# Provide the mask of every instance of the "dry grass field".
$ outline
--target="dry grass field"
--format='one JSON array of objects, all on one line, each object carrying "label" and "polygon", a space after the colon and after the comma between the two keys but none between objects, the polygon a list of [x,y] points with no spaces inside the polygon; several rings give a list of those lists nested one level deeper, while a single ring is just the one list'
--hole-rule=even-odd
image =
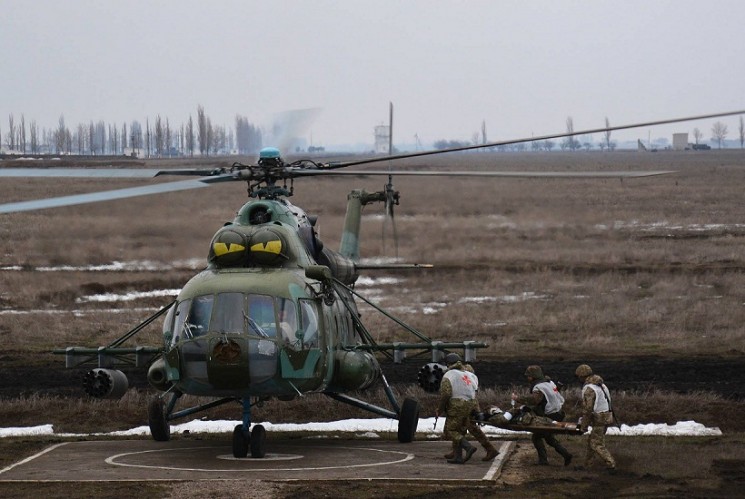
[{"label": "dry grass field", "polygon": [[[745,202],[745,152],[738,150],[641,153],[633,151],[564,153],[464,153],[399,162],[396,167],[456,170],[674,170],[670,175],[632,179],[501,179],[393,177],[402,201],[396,212],[400,261],[435,264],[433,269],[401,272],[377,271],[365,275],[376,280],[358,285],[358,290],[432,338],[443,340],[473,339],[490,343],[479,361],[549,362],[612,359],[632,363],[651,358],[683,358],[710,364],[726,358],[731,366],[745,368]],[[141,423],[148,392],[134,389],[120,402],[96,402],[96,418],[79,397],[35,396],[34,380],[40,371],[57,374],[63,361],[47,354],[53,348],[74,345],[98,346],[114,339],[170,299],[164,297],[108,302],[86,301],[91,295],[180,288],[205,262],[211,236],[246,201],[245,184],[237,183],[192,191],[0,216],[0,370],[22,373],[30,382],[24,386],[0,386],[7,397],[0,408],[0,426],[51,422],[74,431],[86,426],[106,430]],[[622,394],[628,421],[677,420],[680,414],[706,413],[708,420],[732,430],[742,427],[743,392],[725,398],[701,392],[686,395],[654,392]],[[347,194],[352,189],[380,190],[386,177],[299,179],[291,202],[318,216],[320,237],[328,247],[338,248]],[[143,181],[4,179],[0,183],[0,201],[5,202],[141,185]],[[362,238],[363,259],[393,255],[390,230],[383,251],[381,206],[366,207]],[[715,496],[722,478],[716,473],[698,474],[660,469],[657,496],[685,489],[686,476]],[[363,306],[364,320],[379,341],[401,340],[401,330]],[[308,417],[309,407],[276,404],[268,410],[281,420]],[[719,441],[745,476],[740,434]],[[87,266],[114,262],[150,262],[150,270],[90,270]],[[522,477],[517,496],[551,491],[547,476],[533,483]],[[643,476],[645,453],[631,455],[614,442],[631,470]],[[159,328],[152,328],[138,340],[145,345],[159,342]],[[709,449],[711,442],[693,442],[678,450]],[[183,166],[172,160],[146,162],[148,167]],[[705,454],[711,467],[722,459],[721,450]],[[729,378],[744,368],[720,373]],[[507,392],[495,391],[493,397],[504,398]],[[426,408],[434,403],[422,393]],[[217,159],[208,166],[233,162]],[[3,160],[0,167],[19,165]],[[688,465],[697,464],[692,453]]]}]

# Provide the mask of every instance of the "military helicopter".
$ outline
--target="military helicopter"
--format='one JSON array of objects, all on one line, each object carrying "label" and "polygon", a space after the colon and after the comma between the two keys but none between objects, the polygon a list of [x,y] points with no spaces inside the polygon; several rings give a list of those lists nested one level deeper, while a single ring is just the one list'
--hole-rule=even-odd
[{"label": "military helicopter", "polygon": [[[175,300],[108,345],[96,348],[70,347],[54,351],[66,355],[66,367],[97,365],[85,374],[83,384],[89,396],[118,399],[128,390],[128,380],[118,366],[147,367],[149,384],[161,392],[148,406],[148,426],[155,441],[170,440],[170,422],[223,404],[238,402],[242,408],[242,423],[233,428],[232,449],[235,458],[266,456],[265,427],[251,422],[251,408],[270,398],[290,401],[307,393],[317,393],[385,417],[398,420],[398,441],[405,443],[413,440],[421,407],[416,399],[407,398],[400,404],[382,372],[376,352],[401,361],[409,350],[432,351],[432,362],[421,370],[418,382],[429,390],[437,386],[445,369],[437,362],[450,350],[463,349],[466,362],[475,359],[475,351],[488,345],[473,341],[439,343],[377,307],[353,289],[360,272],[374,268],[423,267],[419,264],[361,265],[359,241],[362,207],[380,201],[391,216],[400,196],[393,186],[392,175],[484,176],[489,177],[638,177],[670,173],[665,171],[631,172],[476,172],[349,170],[351,166],[598,132],[733,115],[744,113],[739,111],[574,132],[433,151],[427,151],[339,162],[317,162],[306,158],[286,164],[277,148],[264,148],[253,166],[236,163],[229,168],[152,170],[63,168],[59,169],[0,169],[0,177],[113,177],[146,178],[165,175],[187,175],[199,178],[140,187],[0,205],[1,214],[199,188],[228,181],[246,181],[250,200],[239,209],[234,219],[216,231],[209,246],[207,267],[187,282]],[[388,183],[381,192],[352,191],[349,196],[339,252],[325,248],[314,229],[316,218],[290,202],[295,178],[338,175],[388,175]],[[374,307],[415,336],[417,342],[378,344],[360,319],[357,298]],[[146,327],[162,317],[162,344],[155,346],[122,346]],[[380,407],[350,396],[350,392],[364,391],[380,379],[392,409]],[[185,394],[219,399],[177,411],[176,404]]]}]

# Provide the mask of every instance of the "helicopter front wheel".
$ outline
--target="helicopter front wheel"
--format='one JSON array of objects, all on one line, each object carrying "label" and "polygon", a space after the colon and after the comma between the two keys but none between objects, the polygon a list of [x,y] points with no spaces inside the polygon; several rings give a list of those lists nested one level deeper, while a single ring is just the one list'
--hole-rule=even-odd
[{"label": "helicopter front wheel", "polygon": [[398,432],[398,440],[402,443],[410,443],[414,438],[418,423],[420,408],[418,401],[414,399],[408,398],[404,400],[399,417]]},{"label": "helicopter front wheel", "polygon": [[[241,424],[235,426],[233,433],[232,444],[233,456],[236,458],[243,458],[247,457],[250,439],[249,434],[243,430],[243,425]],[[253,448],[253,442],[251,442],[252,446]]]},{"label": "helicopter front wheel", "polygon": [[266,433],[265,428],[261,425],[256,425],[252,430],[250,440],[251,458],[263,458],[266,454],[265,447]]},{"label": "helicopter front wheel", "polygon": [[152,437],[156,441],[170,441],[170,426],[167,420],[165,404],[164,400],[160,397],[155,397],[150,403],[148,409],[148,422]]}]

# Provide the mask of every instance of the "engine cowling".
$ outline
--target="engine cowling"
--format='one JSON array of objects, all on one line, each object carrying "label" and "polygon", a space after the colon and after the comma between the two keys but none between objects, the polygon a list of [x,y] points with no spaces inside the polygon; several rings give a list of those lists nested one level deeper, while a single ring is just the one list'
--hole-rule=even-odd
[{"label": "engine cowling", "polygon": [[380,367],[374,356],[370,352],[356,351],[337,351],[335,355],[336,367],[332,381],[332,385],[348,390],[362,390],[367,388],[373,384],[378,378],[380,374]]}]

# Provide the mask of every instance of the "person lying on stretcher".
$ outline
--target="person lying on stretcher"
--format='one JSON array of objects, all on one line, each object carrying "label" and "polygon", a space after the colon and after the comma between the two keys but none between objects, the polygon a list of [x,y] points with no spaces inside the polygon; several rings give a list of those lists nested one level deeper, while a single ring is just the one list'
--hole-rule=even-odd
[{"label": "person lying on stretcher", "polygon": [[576,423],[558,422],[546,417],[537,416],[526,406],[515,407],[507,411],[502,411],[498,406],[488,406],[484,412],[475,413],[474,417],[477,421],[503,428],[510,429],[528,431],[542,431],[551,430],[564,433],[573,433],[582,434]]}]

